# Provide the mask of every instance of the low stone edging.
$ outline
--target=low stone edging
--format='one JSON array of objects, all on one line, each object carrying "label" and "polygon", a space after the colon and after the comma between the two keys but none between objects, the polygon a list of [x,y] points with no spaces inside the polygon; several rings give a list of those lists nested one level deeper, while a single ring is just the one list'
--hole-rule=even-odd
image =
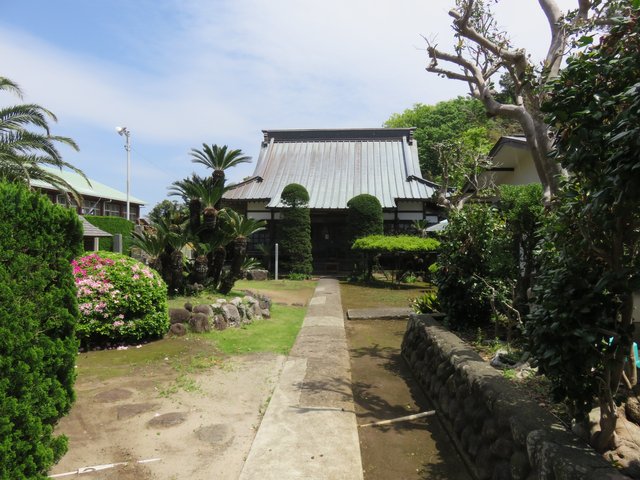
[{"label": "low stone edging", "polygon": [[587,445],[562,426],[553,415],[539,406],[522,391],[518,389],[487,363],[470,347],[430,316],[411,314],[402,344],[402,355],[408,363],[414,375],[434,404],[439,416],[475,476],[481,480],[500,479],[528,480],[533,479],[556,480],[613,479],[620,480],[627,479]]}]

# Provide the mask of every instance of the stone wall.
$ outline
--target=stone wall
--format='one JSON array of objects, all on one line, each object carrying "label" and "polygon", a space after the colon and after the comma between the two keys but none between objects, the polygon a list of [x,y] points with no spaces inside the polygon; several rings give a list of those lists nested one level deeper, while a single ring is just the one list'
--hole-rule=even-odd
[{"label": "stone wall", "polygon": [[504,378],[501,372],[491,367],[470,347],[428,315],[411,315],[402,345],[402,353],[423,388],[433,402],[440,418],[477,479],[551,480],[628,479],[561,425],[553,415],[536,404],[526,393]]}]

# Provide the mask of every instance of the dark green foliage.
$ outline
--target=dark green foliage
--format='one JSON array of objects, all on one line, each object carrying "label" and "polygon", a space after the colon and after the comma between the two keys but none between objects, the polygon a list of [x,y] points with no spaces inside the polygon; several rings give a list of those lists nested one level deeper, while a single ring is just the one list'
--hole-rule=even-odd
[{"label": "dark green foliage", "polygon": [[[630,10],[618,17],[611,31],[585,53],[572,58],[552,88],[550,101],[545,106],[550,122],[558,131],[556,150],[559,161],[573,173],[561,192],[556,214],[547,230],[541,277],[538,283],[536,305],[529,322],[533,351],[543,369],[553,382],[559,398],[565,398],[573,405],[575,416],[585,416],[595,395],[599,397],[603,430],[597,440],[595,447],[601,451],[611,446],[615,424],[614,400],[631,345],[633,299],[631,293],[639,288],[640,206],[640,63],[640,29],[637,10]],[[583,43],[588,44],[594,40],[585,36]]]},{"label": "dark green foliage", "polygon": [[74,334],[78,311],[76,303],[76,294],[70,261],[82,251],[82,228],[75,212],[52,204],[45,196],[28,191],[25,187],[0,183],[0,479],[44,478],[47,471],[66,451],[66,438],[52,436],[53,429],[59,418],[69,411],[73,399],[74,367],[78,344]]},{"label": "dark green foliage", "polygon": [[514,280],[513,306],[524,316],[528,313],[527,291],[531,288],[533,273],[536,269],[536,262],[535,253],[540,241],[540,231],[544,210],[542,203],[542,186],[538,184],[519,186],[505,185],[499,186],[499,209],[506,223],[505,255],[501,255],[497,260],[503,259],[502,272],[495,272]]},{"label": "dark green foliage", "polygon": [[410,304],[412,309],[419,314],[429,314],[441,311],[440,310],[440,305],[438,300],[438,296],[436,291],[427,291],[423,295],[411,300]]},{"label": "dark green foliage", "polygon": [[281,200],[283,204],[290,207],[303,206],[307,205],[309,201],[309,195],[305,187],[299,184],[293,183],[285,186],[281,194]]},{"label": "dark green foliage", "polygon": [[280,234],[280,245],[283,257],[282,262],[283,270],[289,273],[308,275],[312,274],[312,255],[310,209],[306,206],[309,200],[309,194],[304,187],[298,184],[289,184],[283,190],[281,200],[288,208],[284,209]]},{"label": "dark green foliage", "polygon": [[488,325],[491,315],[490,294],[486,284],[481,280],[492,278],[491,265],[494,260],[492,257],[497,250],[497,245],[504,244],[505,234],[504,222],[500,219],[495,209],[485,204],[467,204],[462,210],[452,212],[449,218],[449,224],[440,237],[441,243],[438,258],[439,269],[436,275],[436,280],[440,302],[450,324],[458,328]]},{"label": "dark green foliage", "polygon": [[[123,254],[128,255],[130,251],[132,239],[132,233],[134,230],[134,223],[122,217],[110,216],[96,216],[88,215],[84,217],[91,224],[111,234],[121,234],[123,241]],[[113,251],[113,237],[105,237],[99,239],[99,246],[100,250]]]},{"label": "dark green foliage", "polygon": [[348,209],[347,220],[347,224],[350,230],[350,241],[352,242],[359,238],[371,235],[383,235],[383,216],[382,207],[378,199],[374,196],[367,194],[360,194],[349,200],[347,204]]}]

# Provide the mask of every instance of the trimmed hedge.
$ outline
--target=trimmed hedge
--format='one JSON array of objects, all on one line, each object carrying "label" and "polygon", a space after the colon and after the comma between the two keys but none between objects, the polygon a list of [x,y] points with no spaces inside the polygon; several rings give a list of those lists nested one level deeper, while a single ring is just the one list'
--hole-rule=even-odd
[{"label": "trimmed hedge", "polygon": [[78,337],[84,342],[100,343],[110,341],[121,342],[138,341],[161,337],[168,331],[169,323],[167,300],[167,287],[159,273],[138,261],[121,254],[101,251],[80,257],[72,262],[81,316],[77,328]]},{"label": "trimmed hedge", "polygon": [[383,253],[398,253],[402,252],[425,253],[434,251],[439,247],[440,242],[432,238],[423,238],[406,235],[391,236],[377,235],[373,235],[357,239],[353,244],[352,249],[356,251]]},{"label": "trimmed hedge", "polygon": [[374,196],[367,194],[360,194],[348,201],[347,225],[349,226],[350,241],[371,235],[383,235],[383,214],[382,207],[378,199]]},{"label": "trimmed hedge", "polygon": [[[88,215],[84,218],[91,224],[111,234],[121,234],[123,241],[123,254],[129,255],[131,246],[132,237],[132,233],[134,230],[134,223],[122,217],[112,216],[96,216]],[[113,251],[113,237],[104,237],[99,239],[99,246],[100,250],[109,251]]]},{"label": "trimmed hedge", "polygon": [[28,191],[26,187],[0,182],[0,478],[46,478],[46,471],[66,453],[67,441],[65,437],[53,437],[54,427],[60,418],[68,412],[74,399],[75,362],[78,346],[74,331],[78,315],[75,286],[70,262],[82,249],[82,226],[75,212],[53,204],[43,195]]}]

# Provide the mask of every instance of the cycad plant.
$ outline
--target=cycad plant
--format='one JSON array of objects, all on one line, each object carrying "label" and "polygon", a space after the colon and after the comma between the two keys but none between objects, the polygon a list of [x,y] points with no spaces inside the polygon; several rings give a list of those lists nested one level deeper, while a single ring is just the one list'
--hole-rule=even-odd
[{"label": "cycad plant", "polygon": [[227,294],[233,287],[234,282],[241,277],[242,270],[242,266],[245,261],[248,241],[249,236],[266,228],[266,222],[262,220],[257,220],[246,217],[230,209],[224,211],[225,222],[229,227],[233,233],[233,258],[231,268],[227,275],[223,277],[219,289],[223,294]]},{"label": "cycad plant", "polygon": [[220,147],[215,144],[210,146],[204,143],[202,150],[194,149],[191,150],[192,162],[201,164],[213,170],[211,177],[215,185],[224,185],[225,181],[225,171],[229,168],[236,166],[242,163],[246,163],[250,162],[251,158],[247,156],[239,149],[229,150],[226,145]]}]

